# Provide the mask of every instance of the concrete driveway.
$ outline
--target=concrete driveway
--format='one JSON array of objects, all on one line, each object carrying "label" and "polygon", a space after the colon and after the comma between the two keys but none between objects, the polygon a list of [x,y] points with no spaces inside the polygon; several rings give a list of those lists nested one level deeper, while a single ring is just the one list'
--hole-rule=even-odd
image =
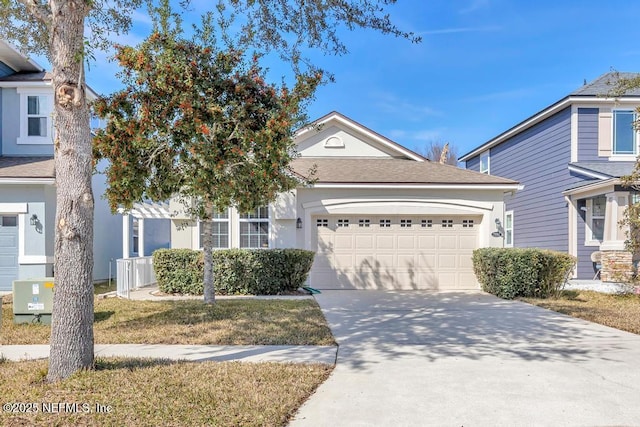
[{"label": "concrete driveway", "polygon": [[335,371],[300,410],[291,426],[457,426],[536,425],[553,426],[640,425],[640,336],[601,326],[521,303],[502,300],[479,292],[441,293],[414,291],[324,291],[316,297],[340,346]]}]

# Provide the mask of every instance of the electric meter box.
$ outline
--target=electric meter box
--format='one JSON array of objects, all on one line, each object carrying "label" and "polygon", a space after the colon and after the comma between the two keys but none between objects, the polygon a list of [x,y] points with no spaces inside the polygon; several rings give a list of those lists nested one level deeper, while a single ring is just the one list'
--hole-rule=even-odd
[{"label": "electric meter box", "polygon": [[13,281],[12,289],[13,291],[13,303],[14,323],[32,323],[51,324],[51,316],[53,305],[54,278],[38,278],[40,279],[17,280]]}]

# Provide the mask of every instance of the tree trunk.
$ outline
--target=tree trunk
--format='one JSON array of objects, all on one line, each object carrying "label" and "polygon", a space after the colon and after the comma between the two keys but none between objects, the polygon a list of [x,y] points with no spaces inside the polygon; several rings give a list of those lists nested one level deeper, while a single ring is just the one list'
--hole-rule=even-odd
[{"label": "tree trunk", "polygon": [[[204,304],[215,304],[214,269],[212,253],[213,251],[213,237],[212,239],[213,223],[211,218],[203,221],[203,246],[204,268],[204,277],[203,281],[204,287]],[[210,208],[208,213],[213,216],[214,212],[214,208]]]},{"label": "tree trunk", "polygon": [[54,264],[55,282],[51,332],[48,381],[56,381],[67,377],[79,370],[92,368],[94,356],[93,315],[93,214],[94,202],[91,185],[92,171],[92,158],[89,109],[87,105],[84,80],[83,43],[84,20],[90,4],[83,0],[51,0],[52,21],[50,45],[50,57],[53,69],[55,141],[54,146],[56,185],[55,258]]}]

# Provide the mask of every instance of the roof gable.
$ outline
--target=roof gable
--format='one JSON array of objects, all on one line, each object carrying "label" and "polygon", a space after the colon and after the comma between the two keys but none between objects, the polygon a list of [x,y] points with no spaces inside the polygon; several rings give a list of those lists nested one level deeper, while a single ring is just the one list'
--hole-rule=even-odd
[{"label": "roof gable", "polygon": [[421,162],[426,160],[424,157],[375,132],[337,112],[332,112],[298,131],[295,139],[298,151],[302,157],[329,157],[356,158],[360,157],[375,158],[396,158],[412,160]]}]

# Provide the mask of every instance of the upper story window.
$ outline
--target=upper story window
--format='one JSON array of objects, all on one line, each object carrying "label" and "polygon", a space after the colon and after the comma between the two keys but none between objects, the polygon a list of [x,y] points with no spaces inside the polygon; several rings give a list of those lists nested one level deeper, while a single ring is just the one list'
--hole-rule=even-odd
[{"label": "upper story window", "polygon": [[17,144],[52,144],[53,138],[52,114],[53,110],[52,101],[52,95],[44,93],[42,89],[28,88],[17,88],[20,95],[20,134],[17,140]]},{"label": "upper story window", "polygon": [[479,170],[481,173],[490,174],[490,151],[488,150],[480,154],[480,166]]},{"label": "upper story window", "polygon": [[267,206],[261,207],[249,213],[241,214],[240,217],[240,248],[269,248],[269,210]]},{"label": "upper story window", "polygon": [[[213,243],[212,247],[215,249],[229,248],[230,239],[229,238],[229,211],[225,210],[224,212],[215,212],[212,217],[212,239]],[[203,248],[204,236],[203,223],[200,221],[200,247]]]},{"label": "upper story window", "polygon": [[634,126],[636,120],[636,116],[633,110],[613,110],[613,155],[637,155],[637,132]]}]

